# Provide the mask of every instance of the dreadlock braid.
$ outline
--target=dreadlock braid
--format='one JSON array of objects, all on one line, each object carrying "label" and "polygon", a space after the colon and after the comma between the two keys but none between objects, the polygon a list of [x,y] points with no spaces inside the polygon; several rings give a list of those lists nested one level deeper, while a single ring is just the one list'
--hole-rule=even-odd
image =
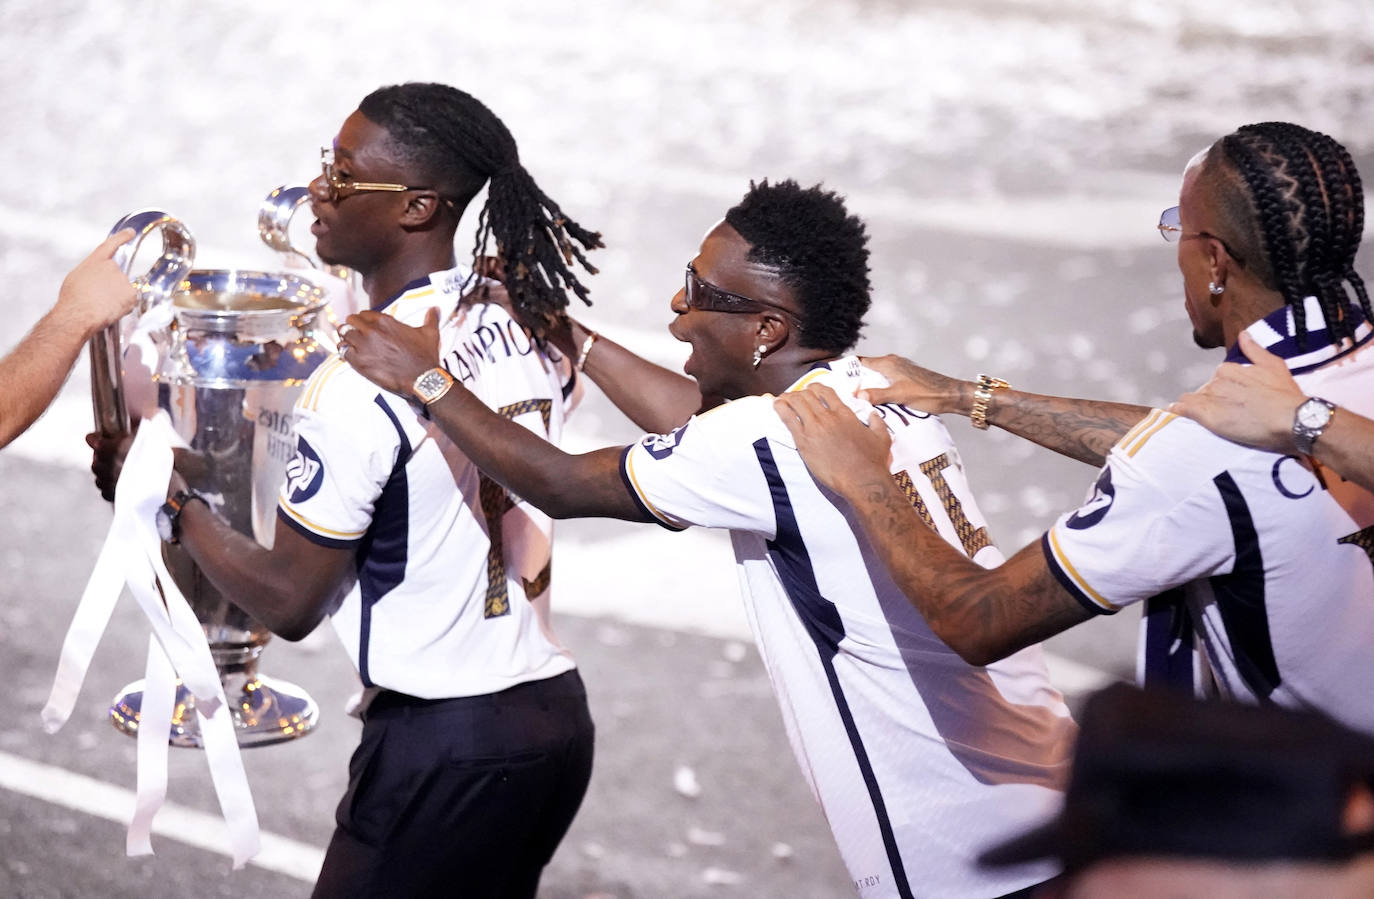
[{"label": "dreadlock braid", "polygon": [[1270,122],[1245,126],[1218,142],[1219,157],[1238,176],[1249,196],[1252,213],[1246,227],[1255,234],[1240,237],[1242,243],[1263,245],[1263,257],[1253,261],[1252,270],[1265,285],[1280,292],[1293,314],[1300,346],[1306,336],[1305,297],[1316,297],[1333,340],[1351,338],[1360,321],[1350,313],[1350,300],[1344,284],[1348,281],[1357,298],[1363,320],[1374,320],[1374,313],[1363,281],[1353,268],[1362,233],[1364,213],[1361,181],[1348,151],[1329,136],[1289,123]]},{"label": "dreadlock braid", "polygon": [[396,151],[407,163],[416,167],[458,205],[459,211],[489,182],[487,199],[479,214],[473,260],[486,255],[490,239],[494,239],[511,301],[528,325],[551,324],[568,304],[567,290],[589,305],[588,291],[571,268],[575,262],[592,275],[597,271],[582,252],[603,246],[600,235],[569,219],[535,182],[520,162],[516,142],[502,121],[473,95],[443,84],[411,83],[380,88],[367,96],[358,107],[365,117],[386,129]]}]

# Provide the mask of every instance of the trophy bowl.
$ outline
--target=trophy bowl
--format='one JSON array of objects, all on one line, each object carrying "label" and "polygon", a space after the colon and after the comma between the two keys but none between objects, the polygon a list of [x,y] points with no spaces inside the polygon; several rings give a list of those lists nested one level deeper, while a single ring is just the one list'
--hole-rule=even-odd
[{"label": "trophy bowl", "polygon": [[[293,406],[308,376],[332,351],[324,289],[292,274],[226,270],[191,270],[172,291],[173,324],[159,338],[161,359],[155,377],[159,406],[169,412],[174,428],[191,449],[185,474],[192,485],[232,527],[270,549],[275,533],[277,494],[295,449]],[[258,674],[258,660],[271,633],[218,592],[179,546],[163,544],[168,569],[203,627],[224,688],[240,746],[264,745],[300,737],[315,727],[319,707],[299,686]],[[170,739],[174,745],[200,746],[193,694],[179,686]],[[113,724],[124,733],[137,733],[143,683],[136,681],[118,694],[109,710]]]}]

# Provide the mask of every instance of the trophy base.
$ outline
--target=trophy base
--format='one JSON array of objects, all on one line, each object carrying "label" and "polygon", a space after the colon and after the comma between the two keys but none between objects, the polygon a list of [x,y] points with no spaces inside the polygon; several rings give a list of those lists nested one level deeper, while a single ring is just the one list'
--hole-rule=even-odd
[{"label": "trophy base", "polygon": [[[318,720],[318,706],[303,689],[286,681],[255,674],[246,679],[225,678],[225,693],[238,744],[242,747],[263,746],[299,738],[313,730]],[[170,745],[190,748],[202,748],[193,694],[178,681],[169,736]],[[133,737],[138,732],[144,681],[140,680],[125,687],[113,700],[109,713],[113,727]],[[236,681],[238,690],[231,689],[231,680]]]}]

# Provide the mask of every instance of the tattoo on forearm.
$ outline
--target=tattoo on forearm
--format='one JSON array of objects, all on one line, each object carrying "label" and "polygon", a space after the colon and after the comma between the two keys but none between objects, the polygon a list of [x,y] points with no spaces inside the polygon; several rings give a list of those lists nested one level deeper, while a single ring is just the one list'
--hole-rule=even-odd
[{"label": "tattoo on forearm", "polygon": [[1045,567],[984,569],[962,554],[937,533],[931,515],[904,471],[886,480],[864,484],[856,510],[898,585],[938,635],[962,635],[1000,656],[1056,633],[1086,618],[1086,612],[1063,593]]},{"label": "tattoo on forearm", "polygon": [[1084,400],[1070,400],[1022,393],[1016,401],[1000,403],[994,406],[989,418],[997,426],[1040,445],[1095,466],[1103,465],[1112,446],[1150,410],[1144,407]]}]

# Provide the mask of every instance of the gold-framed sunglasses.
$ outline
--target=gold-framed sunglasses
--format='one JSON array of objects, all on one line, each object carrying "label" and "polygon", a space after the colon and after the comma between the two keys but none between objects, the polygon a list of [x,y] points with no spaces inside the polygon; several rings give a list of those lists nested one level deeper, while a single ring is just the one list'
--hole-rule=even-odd
[{"label": "gold-framed sunglasses", "polygon": [[341,177],[335,167],[335,152],[333,147],[321,146],[321,161],[323,174],[328,188],[328,197],[331,202],[337,203],[342,199],[357,193],[368,192],[403,192],[417,190],[433,190],[426,186],[414,186],[392,183],[368,182],[355,181]]}]

